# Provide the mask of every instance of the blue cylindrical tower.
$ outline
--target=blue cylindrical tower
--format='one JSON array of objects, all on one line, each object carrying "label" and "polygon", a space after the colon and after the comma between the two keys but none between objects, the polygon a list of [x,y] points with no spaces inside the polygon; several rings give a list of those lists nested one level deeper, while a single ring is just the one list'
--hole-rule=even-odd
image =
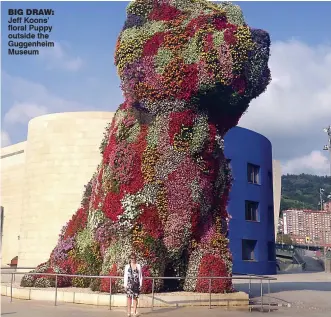
[{"label": "blue cylindrical tower", "polygon": [[230,163],[234,180],[230,195],[228,210],[231,217],[229,228],[230,249],[233,255],[233,272],[244,274],[276,274],[274,222],[273,191],[272,156],[272,146],[270,141],[262,135],[247,129],[239,127],[235,127],[227,133],[224,140],[225,148],[225,155]]}]

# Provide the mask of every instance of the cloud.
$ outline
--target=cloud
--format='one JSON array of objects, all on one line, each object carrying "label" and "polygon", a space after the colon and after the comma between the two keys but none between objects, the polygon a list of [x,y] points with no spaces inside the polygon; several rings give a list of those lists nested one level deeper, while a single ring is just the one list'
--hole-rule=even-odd
[{"label": "cloud", "polygon": [[43,115],[48,113],[48,109],[44,106],[39,105],[30,103],[26,103],[22,102],[23,103],[17,103],[13,105],[5,115],[4,119],[6,123],[11,123],[9,124],[18,123],[26,123],[31,119],[38,116]]},{"label": "cloud", "polygon": [[283,164],[282,163],[282,168],[283,174],[297,174],[304,173],[324,176],[329,175],[330,171],[330,164],[327,156],[322,153],[322,151],[312,151],[310,154],[299,157],[294,158],[289,160]]},{"label": "cloud", "polygon": [[16,124],[27,124],[29,120],[37,116],[49,113],[75,111],[83,111],[90,110],[93,108],[79,102],[68,100],[56,95],[51,92],[42,84],[26,80],[19,77],[15,77],[3,72],[2,75],[3,102],[4,106],[2,110],[6,109],[4,116],[4,123],[9,126]]},{"label": "cloud", "polygon": [[47,65],[47,69],[51,70],[56,69],[60,69],[74,72],[79,70],[83,66],[83,62],[82,58],[78,56],[75,57],[71,57],[68,52],[69,50],[69,45],[62,44],[58,42],[54,42],[56,46],[47,48],[41,49],[39,55],[46,64]]},{"label": "cloud", "polygon": [[321,149],[327,141],[327,136],[322,130],[331,123],[331,45],[323,45],[313,47],[298,41],[290,41],[286,42],[276,42],[272,45],[270,61],[269,63],[273,79],[266,92],[252,102],[246,115],[240,120],[239,125],[261,133],[270,139],[273,144],[274,156],[284,163],[292,158],[303,157],[310,159],[317,157],[306,154],[316,149],[316,145]]},{"label": "cloud", "polygon": [[[308,161],[317,159],[311,153],[322,148],[327,142],[327,135],[323,132],[323,128],[331,124],[331,45],[310,46],[302,42],[294,41],[276,42],[272,45],[270,64],[273,79],[266,92],[251,103],[247,113],[240,121],[238,125],[251,129],[264,135],[272,142],[274,158],[281,161],[288,171],[294,171],[293,161],[304,158]],[[48,113],[57,112],[91,110],[96,107],[89,107],[78,102],[68,100],[60,95],[56,95],[51,92],[43,85],[20,78],[7,75],[2,79],[2,90],[4,94],[10,95],[8,106],[14,107],[6,112],[7,124],[13,121],[22,123],[39,111]],[[81,88],[74,87],[81,94],[83,89],[84,98],[79,98],[83,102],[87,100],[91,104],[104,104],[103,109],[109,110],[109,101],[116,96],[121,99],[120,90],[109,97],[108,88],[100,88],[105,81],[98,82],[95,73],[92,77],[86,78]],[[47,56],[43,57],[48,64],[59,68],[75,71],[82,65],[80,57],[72,58],[65,52],[69,51],[61,43],[56,50],[47,49]],[[299,173],[304,172],[328,173],[327,169],[321,169],[319,165],[303,163],[294,169]],[[22,105],[30,105],[29,110],[23,111]],[[13,115],[20,110],[21,116]],[[12,131],[4,127],[11,135]],[[86,93],[88,90],[97,94]],[[324,156],[320,152],[320,160]]]},{"label": "cloud", "polygon": [[5,147],[11,144],[11,141],[9,135],[6,131],[1,130],[1,147]]}]

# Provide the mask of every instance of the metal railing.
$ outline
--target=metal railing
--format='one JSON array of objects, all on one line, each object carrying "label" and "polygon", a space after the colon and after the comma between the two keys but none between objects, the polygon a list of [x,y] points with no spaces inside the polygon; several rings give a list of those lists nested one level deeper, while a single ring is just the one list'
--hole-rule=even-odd
[{"label": "metal railing", "polygon": [[295,259],[299,265],[301,265],[302,270],[304,271],[306,267],[306,262],[303,260],[302,255],[304,254],[299,254],[301,253],[297,250],[299,249],[296,249],[294,250],[293,259]]},{"label": "metal railing", "polygon": [[[226,277],[217,277],[213,276],[209,277],[147,277],[143,278],[152,280],[152,299],[151,310],[155,309],[154,308],[155,288],[155,280],[169,280],[171,279],[176,280],[191,279],[196,280],[201,279],[205,279],[209,280],[209,310],[212,306],[212,281],[216,279],[245,280],[249,280],[248,293],[250,301],[252,285],[252,281],[260,281],[260,295],[261,301],[259,306],[261,311],[264,311],[264,302],[263,281],[268,281],[268,304],[267,302],[269,312],[271,311],[270,292],[270,282],[278,279],[273,277],[258,275],[252,275],[238,274],[238,276]],[[0,274],[11,275],[10,290],[10,302],[14,301],[13,300],[13,284],[15,275],[27,275],[50,276],[55,276],[55,294],[54,305],[57,306],[58,284],[58,277],[71,277],[88,278],[109,279],[110,286],[109,289],[109,310],[113,309],[112,308],[111,299],[112,301],[112,281],[118,279],[124,279],[123,276],[105,276],[81,275],[63,274],[51,273],[17,272],[2,272]],[[16,270],[23,269],[30,269],[32,268],[21,267],[17,267]],[[12,269],[10,268],[1,268],[1,270],[5,269]],[[251,312],[251,306],[250,309]]]},{"label": "metal railing", "polygon": [[[17,270],[33,270],[37,268],[35,267],[20,267],[15,266],[11,267],[1,267],[1,271],[4,270],[12,270],[13,272],[17,272]],[[15,281],[15,274],[14,276],[14,283]],[[7,275],[10,275],[8,274],[4,273]],[[2,274],[4,274],[3,272]]]}]

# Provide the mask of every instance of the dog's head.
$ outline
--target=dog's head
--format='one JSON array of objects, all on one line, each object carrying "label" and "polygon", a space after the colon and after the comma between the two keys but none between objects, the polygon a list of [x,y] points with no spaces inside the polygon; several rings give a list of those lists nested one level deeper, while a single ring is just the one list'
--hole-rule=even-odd
[{"label": "dog's head", "polygon": [[228,3],[215,4],[205,0],[136,0],[131,2],[127,9],[127,19],[116,46],[115,61],[122,84],[122,88],[127,101],[132,104],[153,114],[172,111],[180,111],[190,107],[200,107],[224,125],[228,125],[225,130],[235,125],[248,106],[249,102],[263,92],[270,81],[270,72],[268,66],[270,39],[268,33],[247,27],[241,10],[238,6]]}]

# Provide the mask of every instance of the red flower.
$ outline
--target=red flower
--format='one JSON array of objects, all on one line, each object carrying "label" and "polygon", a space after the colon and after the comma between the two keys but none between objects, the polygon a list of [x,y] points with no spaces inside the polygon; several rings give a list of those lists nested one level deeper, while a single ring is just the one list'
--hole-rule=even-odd
[{"label": "red flower", "polygon": [[103,211],[106,217],[107,217],[113,221],[118,221],[117,216],[123,213],[121,202],[122,197],[123,199],[123,194],[121,193],[108,192],[105,198],[104,204],[103,207]]},{"label": "red flower", "polygon": [[191,231],[194,239],[198,240],[199,236],[199,232],[198,227],[199,229],[200,215],[200,210],[197,208],[193,208],[193,210],[191,218]]},{"label": "red flower", "polygon": [[[227,269],[225,263],[221,258],[211,254],[206,254],[202,259],[200,263],[199,271],[198,276],[201,277],[227,277],[228,275]],[[211,283],[211,292],[216,293],[229,292],[232,288],[232,284],[231,279],[213,279]],[[209,287],[210,279],[198,279],[196,287],[196,292],[209,292]]]},{"label": "red flower", "polygon": [[72,217],[72,218],[69,222],[64,235],[64,240],[75,235],[77,232],[85,228],[87,221],[88,213],[86,209],[82,208],[81,208],[77,210],[77,211]]},{"label": "red flower", "polygon": [[152,280],[150,279],[146,279],[146,277],[150,277],[153,275],[151,275],[149,266],[144,266],[142,267],[142,271],[143,281],[141,291],[143,293],[151,293],[152,291]]},{"label": "red flower", "polygon": [[[57,281],[57,287],[66,287],[71,286],[71,277],[63,276],[58,276]],[[55,272],[53,268],[51,267],[47,269],[45,273],[54,274],[59,272]],[[45,275],[46,276],[41,276],[47,279],[52,280],[55,282],[56,278],[55,276],[51,276]],[[66,273],[60,270],[61,275]]]},{"label": "red flower", "polygon": [[163,233],[163,229],[161,221],[158,215],[157,207],[155,206],[147,206],[145,205],[140,207],[143,211],[139,217],[137,221],[137,222],[141,224],[143,228],[143,230],[155,239],[159,239],[162,235]]},{"label": "red flower", "polygon": [[192,127],[193,125],[194,120],[195,116],[192,110],[185,110],[187,111],[179,112],[174,112],[170,114],[169,125],[169,131],[170,143],[173,144],[174,140],[174,136],[179,133],[180,133],[182,126],[188,127]]},{"label": "red flower", "polygon": [[156,6],[155,7],[151,12],[149,15],[149,19],[152,20],[160,21],[162,20],[166,21],[170,21],[175,19],[180,16],[181,12],[181,11],[176,8],[164,3],[163,3]]},{"label": "red flower", "polygon": [[162,44],[164,40],[165,35],[166,34],[161,32],[155,34],[145,43],[143,51],[143,56],[155,56],[159,48]]},{"label": "red flower", "polygon": [[183,70],[184,75],[181,86],[181,90],[178,96],[178,99],[187,100],[191,98],[194,93],[196,93],[198,84],[198,72],[197,65],[195,64],[192,64],[188,65],[184,65]]},{"label": "red flower", "polygon": [[208,24],[208,21],[209,17],[207,16],[198,16],[198,17],[190,21],[186,28],[186,32],[189,37],[193,37],[195,34],[203,25]]},{"label": "red flower", "polygon": [[212,33],[208,33],[207,35],[206,33],[204,47],[205,52],[209,52],[212,48],[213,49],[214,44],[213,43],[213,37]]},{"label": "red flower", "polygon": [[227,28],[227,29],[224,33],[224,39],[227,44],[231,45],[235,45],[237,41],[236,36],[235,38],[235,33],[237,29],[238,28],[234,25],[229,25],[228,23]]},{"label": "red flower", "polygon": [[134,194],[138,192],[141,188],[143,188],[144,183],[144,179],[143,174],[141,169],[143,152],[145,151],[147,144],[146,136],[148,131],[147,126],[143,125],[141,125],[140,134],[137,141],[131,146],[132,150],[136,153],[135,158],[134,167],[132,171],[132,178],[129,184],[125,184],[121,185],[120,190],[122,192],[124,192]]},{"label": "red flower", "polygon": [[225,16],[220,16],[222,17],[215,17],[214,20],[214,25],[217,30],[222,30],[226,28],[227,26],[227,20]]},{"label": "red flower", "polygon": [[76,274],[77,272],[79,263],[72,258],[71,259],[70,255],[69,255],[66,260],[62,261],[64,262],[59,263],[60,268],[62,269],[69,274]]},{"label": "red flower", "polygon": [[[110,278],[102,278],[101,280],[100,291],[103,292],[110,292]],[[112,268],[110,270],[108,275],[111,276],[118,276],[117,268],[116,264],[113,264]],[[112,279],[112,293],[116,292],[116,290],[115,288],[118,283],[119,280],[117,279]]]},{"label": "red flower", "polygon": [[93,208],[95,209],[99,208],[99,203],[100,203],[103,196],[102,195],[103,192],[102,187],[103,168],[103,165],[100,169],[98,176],[96,180],[94,180],[94,183],[92,189],[91,199]]},{"label": "red flower", "polygon": [[114,132],[111,136],[109,141],[106,147],[105,148],[103,155],[103,162],[105,165],[109,164],[109,161],[111,153],[113,152],[116,145],[116,135]]}]

